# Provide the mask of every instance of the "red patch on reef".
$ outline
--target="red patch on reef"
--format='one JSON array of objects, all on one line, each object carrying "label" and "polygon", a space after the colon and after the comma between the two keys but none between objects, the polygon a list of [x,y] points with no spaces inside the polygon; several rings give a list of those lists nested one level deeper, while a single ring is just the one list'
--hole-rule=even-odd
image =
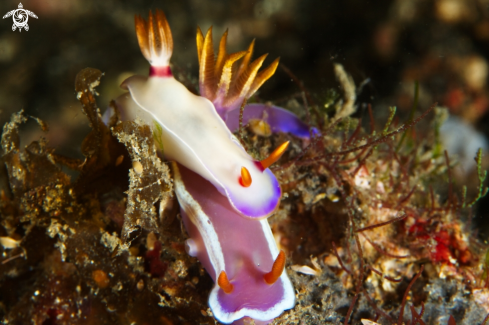
[{"label": "red patch on reef", "polygon": [[168,265],[161,260],[160,257],[162,246],[161,241],[155,241],[153,250],[148,250],[145,255],[146,261],[146,271],[150,273],[152,277],[163,277],[167,269]]},{"label": "red patch on reef", "polygon": [[416,238],[423,242],[429,242],[431,238],[435,241],[434,247],[431,248],[429,256],[432,261],[436,263],[454,263],[454,261],[461,265],[466,265],[471,263],[473,259],[472,254],[463,240],[447,230],[439,230],[438,232],[434,233],[430,231],[431,226],[428,221],[418,220],[409,228],[408,232]]},{"label": "red patch on reef", "polygon": [[430,237],[427,231],[427,222],[422,220],[418,220],[409,228],[408,232],[416,237],[416,238],[426,240],[430,238]]},{"label": "red patch on reef", "polygon": [[450,261],[451,254],[449,248],[446,246],[442,244],[438,243],[436,246],[435,250],[431,255],[431,259],[436,262],[445,262],[445,263]]}]

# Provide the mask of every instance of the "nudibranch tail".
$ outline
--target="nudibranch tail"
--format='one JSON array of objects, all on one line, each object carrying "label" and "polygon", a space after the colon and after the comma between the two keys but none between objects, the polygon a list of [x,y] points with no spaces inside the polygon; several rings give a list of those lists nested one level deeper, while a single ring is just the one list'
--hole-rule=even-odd
[{"label": "nudibranch tail", "polygon": [[280,158],[286,150],[290,142],[291,141],[286,141],[278,147],[266,158],[260,161],[260,163],[263,169],[267,168],[280,159]]},{"label": "nudibranch tail", "polygon": [[280,277],[284,270],[285,266],[286,256],[285,258],[285,253],[281,250],[279,254],[273,264],[272,269],[269,273],[266,273],[263,277],[266,283],[270,285],[275,283]]},{"label": "nudibranch tail", "polygon": [[[226,51],[226,46],[228,31],[225,32],[220,41],[217,59],[214,56],[212,37],[212,26],[204,37],[202,31],[198,27],[196,37],[197,49],[200,67],[199,72],[199,83],[201,95],[212,101],[221,117],[225,118],[225,113],[240,106],[243,100],[250,98],[259,88],[268,79],[275,73],[278,65],[279,59],[274,60],[267,68],[258,73],[267,55],[263,55],[250,64],[255,41],[253,40],[247,51],[240,52],[228,55]],[[234,69],[235,62],[242,58],[238,68]]]},{"label": "nudibranch tail", "polygon": [[220,276],[219,274],[218,280],[217,282],[219,286],[226,294],[230,294],[234,289],[234,287],[230,282],[225,271],[221,271]]}]

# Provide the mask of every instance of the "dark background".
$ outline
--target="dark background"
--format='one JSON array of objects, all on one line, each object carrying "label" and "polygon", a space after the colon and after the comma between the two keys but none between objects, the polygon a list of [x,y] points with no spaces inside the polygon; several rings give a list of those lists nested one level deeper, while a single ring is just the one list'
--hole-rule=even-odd
[{"label": "dark background", "polygon": [[[420,110],[426,109],[435,101],[448,108],[450,113],[487,136],[489,97],[487,89],[489,38],[489,0],[399,0],[395,1],[337,0],[315,1],[311,0],[213,1],[208,0],[158,1],[22,0],[23,8],[34,12],[39,18],[29,17],[29,31],[12,31],[12,17],[0,20],[0,123],[6,123],[12,113],[21,109],[48,122],[50,130],[45,136],[60,153],[81,158],[79,148],[70,144],[79,142],[90,129],[73,92],[76,73],[86,67],[98,68],[105,73],[99,92],[99,104],[103,112],[110,100],[122,93],[118,86],[127,77],[134,73],[146,74],[149,66],[139,51],[134,30],[134,14],[140,14],[146,17],[149,9],[163,8],[171,26],[175,45],[172,62],[177,70],[186,74],[191,82],[196,80],[198,67],[195,43],[195,30],[198,25],[205,32],[209,26],[214,25],[214,43],[229,27],[228,52],[243,50],[256,37],[255,57],[268,52],[267,65],[277,56],[301,80],[320,106],[326,100],[328,89],[339,89],[333,73],[332,63],[342,63],[358,84],[367,79],[371,81],[359,92],[358,105],[371,103],[380,126],[384,120],[388,106],[397,106],[401,119],[413,104],[414,80],[420,81]],[[260,99],[283,102],[283,98],[298,92],[298,87],[282,69],[260,90]],[[32,121],[23,127],[22,142],[27,143],[43,134]],[[0,3],[1,16],[18,7],[18,1],[5,0]],[[488,219],[486,208],[481,207],[476,220]]]}]

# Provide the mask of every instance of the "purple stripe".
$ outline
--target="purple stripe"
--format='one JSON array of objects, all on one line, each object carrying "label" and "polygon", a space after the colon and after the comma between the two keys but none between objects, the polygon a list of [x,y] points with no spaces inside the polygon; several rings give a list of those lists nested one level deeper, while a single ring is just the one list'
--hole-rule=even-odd
[{"label": "purple stripe", "polygon": [[[272,132],[283,132],[290,133],[298,137],[305,138],[310,138],[310,133],[309,126],[302,121],[293,113],[282,108],[275,106],[263,104],[250,104],[245,106],[243,114],[243,125],[247,124],[252,119],[259,119],[267,122],[270,126]],[[240,108],[238,108],[227,112],[225,120],[226,124],[231,131],[232,132],[236,132],[239,127],[239,120]],[[316,128],[312,128],[311,131],[314,136],[320,133]]]}]

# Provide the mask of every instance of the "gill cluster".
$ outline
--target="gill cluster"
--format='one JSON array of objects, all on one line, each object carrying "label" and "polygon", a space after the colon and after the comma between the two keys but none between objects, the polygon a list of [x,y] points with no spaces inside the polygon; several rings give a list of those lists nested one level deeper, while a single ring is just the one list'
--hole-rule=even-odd
[{"label": "gill cluster", "polygon": [[254,39],[251,43],[246,51],[242,51],[235,53],[227,54],[226,50],[226,46],[228,31],[224,33],[220,40],[218,53],[216,58],[214,54],[212,34],[212,27],[210,27],[205,36],[205,38],[200,28],[197,28],[197,34],[196,38],[199,63],[199,84],[201,95],[212,101],[218,111],[227,111],[235,108],[241,105],[243,101],[251,97],[265,81],[269,79],[275,72],[279,62],[279,58],[275,59],[269,66],[260,72],[258,72],[268,54],[264,54],[257,59],[250,63],[252,57],[254,46]]}]

